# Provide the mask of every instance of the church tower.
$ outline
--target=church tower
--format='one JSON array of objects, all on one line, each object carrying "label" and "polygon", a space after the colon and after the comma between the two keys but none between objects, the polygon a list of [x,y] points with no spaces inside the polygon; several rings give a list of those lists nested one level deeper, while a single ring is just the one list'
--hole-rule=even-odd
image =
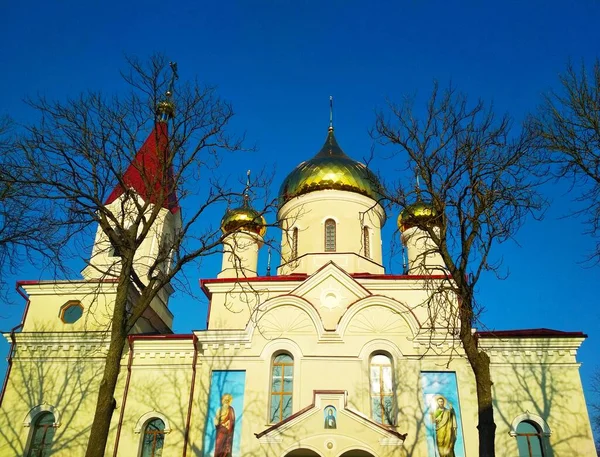
[{"label": "church tower", "polygon": [[[167,122],[174,113],[172,102],[168,100],[160,103],[157,111],[158,117],[153,129],[114,189],[105,201],[105,205],[118,222],[119,227],[126,228],[135,217],[139,216],[139,206],[145,202],[150,203],[146,211],[150,214],[155,204],[161,204],[160,212],[149,232],[135,254],[134,266],[139,277],[144,280],[155,263],[160,251],[169,240],[173,240],[181,226],[181,213],[175,189],[172,165],[168,163],[169,134]],[[119,253],[111,243],[101,227],[98,227],[89,263],[81,272],[85,279],[100,279],[117,276],[120,269],[120,260]],[[161,271],[167,272],[170,267],[168,260],[158,267]]]},{"label": "church tower", "polygon": [[408,258],[407,273],[412,275],[445,274],[447,268],[437,247],[429,234],[424,228],[428,226],[439,233],[439,216],[432,204],[423,201],[419,200],[403,209],[398,218],[398,226],[402,234],[401,238],[403,245],[407,248]]},{"label": "church tower", "polygon": [[249,193],[249,182],[243,197],[243,205],[238,208],[228,210],[221,222],[221,229],[224,234],[222,268],[217,278],[248,278],[257,276],[258,252],[262,246],[266,229],[266,221],[262,214],[251,207]]}]

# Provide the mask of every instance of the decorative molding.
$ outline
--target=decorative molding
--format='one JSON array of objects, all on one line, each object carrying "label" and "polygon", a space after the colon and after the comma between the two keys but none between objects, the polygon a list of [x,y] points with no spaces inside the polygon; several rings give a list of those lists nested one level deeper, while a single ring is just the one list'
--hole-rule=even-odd
[{"label": "decorative molding", "polygon": [[541,431],[543,436],[549,437],[552,433],[551,429],[543,418],[537,415],[526,410],[524,413],[517,416],[515,418],[512,422],[510,427],[509,434],[514,437],[518,436],[516,431],[518,424],[524,421],[528,421],[537,424]]},{"label": "decorative molding", "polygon": [[152,410],[146,413],[141,416],[137,422],[134,428],[134,433],[140,434],[142,430],[150,420],[157,418],[162,420],[165,425],[164,433],[166,434],[171,432],[171,430],[169,422],[165,415],[157,411]]},{"label": "decorative molding", "polygon": [[26,427],[30,427],[31,425],[40,414],[47,412],[49,412],[53,414],[55,421],[52,426],[56,428],[60,426],[60,414],[59,410],[52,405],[47,404],[43,403],[31,409],[27,414],[22,424]]}]

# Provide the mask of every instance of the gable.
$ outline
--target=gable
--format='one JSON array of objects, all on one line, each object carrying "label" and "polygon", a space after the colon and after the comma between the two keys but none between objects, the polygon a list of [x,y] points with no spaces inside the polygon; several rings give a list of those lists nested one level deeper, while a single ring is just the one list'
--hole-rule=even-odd
[{"label": "gable", "polygon": [[332,262],[322,268],[310,277],[294,290],[290,293],[305,299],[313,305],[320,315],[326,330],[335,330],[340,318],[351,304],[370,295],[370,292],[361,285],[335,264]]}]

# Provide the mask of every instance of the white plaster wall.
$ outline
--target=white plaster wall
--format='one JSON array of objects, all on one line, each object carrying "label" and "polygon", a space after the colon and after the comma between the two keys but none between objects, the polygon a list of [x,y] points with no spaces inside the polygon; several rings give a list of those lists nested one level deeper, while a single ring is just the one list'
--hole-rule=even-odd
[{"label": "white plaster wall", "polygon": [[[278,219],[282,228],[281,256],[283,265],[279,268],[279,274],[302,273],[311,274],[330,260],[321,260],[298,262],[291,258],[292,251],[291,247],[293,228],[298,227],[298,258],[305,256],[325,253],[325,237],[324,233],[325,221],[330,218],[336,221],[336,252],[340,256],[351,256],[366,257],[366,261],[359,264],[356,260],[338,260],[338,263],[345,263],[344,267],[348,273],[361,272],[383,273],[382,265],[381,228],[385,222],[385,213],[382,207],[370,198],[351,192],[335,190],[322,190],[304,194],[289,201],[279,210]],[[369,228],[370,238],[370,256],[365,256],[363,241],[363,230],[365,226]]]}]

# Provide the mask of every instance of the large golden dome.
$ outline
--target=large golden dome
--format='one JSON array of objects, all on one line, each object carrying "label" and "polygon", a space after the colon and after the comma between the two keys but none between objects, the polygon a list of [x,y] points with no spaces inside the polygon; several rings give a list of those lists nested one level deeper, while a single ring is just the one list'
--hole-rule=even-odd
[{"label": "large golden dome", "polygon": [[369,197],[377,201],[381,198],[381,186],[376,176],[363,164],[352,159],[345,154],[339,146],[335,138],[332,128],[330,128],[324,146],[313,158],[298,165],[286,178],[283,182],[279,192],[280,206],[293,198],[303,194],[319,190],[327,189],[344,190],[361,194]]},{"label": "large golden dome", "polygon": [[237,231],[244,231],[258,234],[259,236],[264,237],[266,230],[266,220],[259,212],[250,207],[248,203],[245,201],[243,206],[235,209],[228,210],[221,221],[221,229],[225,235]]}]

